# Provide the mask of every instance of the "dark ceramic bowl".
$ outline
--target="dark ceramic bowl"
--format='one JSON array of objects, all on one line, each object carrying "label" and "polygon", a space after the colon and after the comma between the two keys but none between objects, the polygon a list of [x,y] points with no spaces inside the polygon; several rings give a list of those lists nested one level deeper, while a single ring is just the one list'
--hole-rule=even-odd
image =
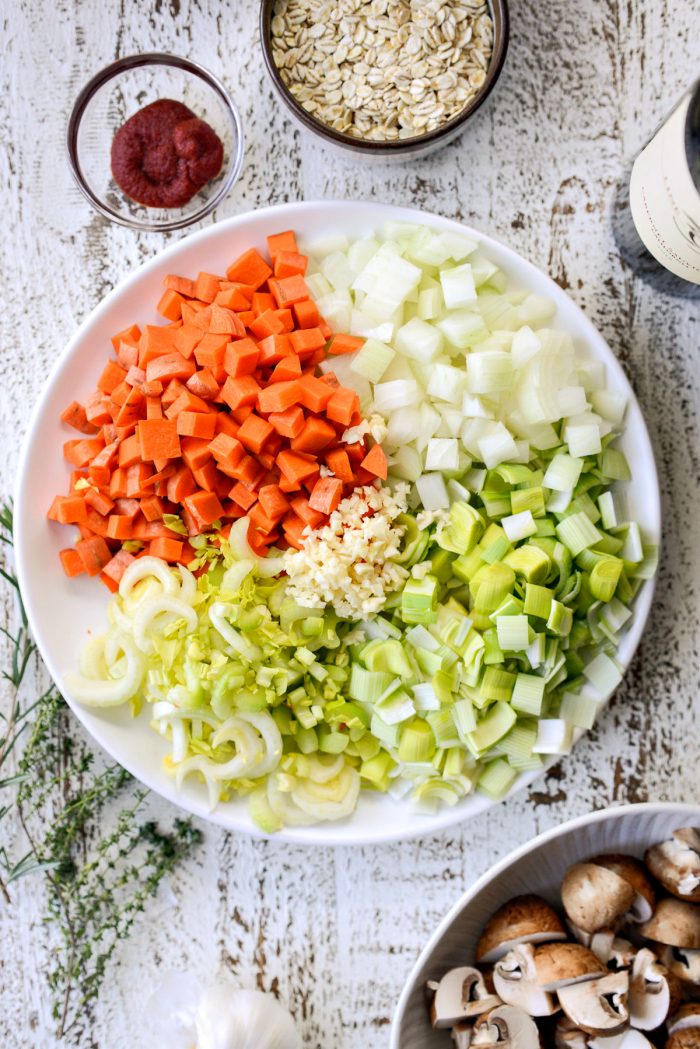
[{"label": "dark ceramic bowl", "polygon": [[265,64],[276,92],[298,126],[313,133],[327,146],[361,154],[366,157],[405,159],[426,155],[448,143],[462,132],[470,118],[488,98],[499,77],[506,57],[509,35],[508,0],[486,0],[494,25],[493,51],[483,84],[461,112],[434,130],[405,139],[385,141],[363,139],[335,130],[306,111],[284,84],[272,55],[271,24],[274,0],[262,0],[260,11],[260,34]]}]

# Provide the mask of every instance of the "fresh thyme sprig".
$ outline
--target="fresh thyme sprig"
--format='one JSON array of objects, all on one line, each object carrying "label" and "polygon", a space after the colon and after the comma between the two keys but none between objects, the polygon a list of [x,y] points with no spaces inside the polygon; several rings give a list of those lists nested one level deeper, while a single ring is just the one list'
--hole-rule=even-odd
[{"label": "fresh thyme sprig", "polygon": [[[5,816],[14,812],[27,840],[27,852],[14,863],[0,844],[0,891],[8,904],[12,902],[8,888],[14,880],[41,871],[45,877],[48,922],[60,944],[48,963],[48,981],[53,997],[52,1008],[59,1038],[69,1035],[80,1038],[90,1022],[90,1012],[116,947],[129,935],[139,915],[166,875],[191,852],[202,836],[189,820],[175,819],[172,829],[162,832],[154,821],[141,817],[147,791],[137,786],[125,770],[114,764],[97,771],[94,754],[76,733],[72,716],[54,685],[28,703],[21,696],[34,651],[17,581],[5,558],[0,575],[15,590],[19,622],[17,628],[0,627],[9,647],[9,669],[2,672],[10,694],[7,712],[0,711],[0,777],[12,761],[14,771],[0,780],[0,791],[10,797],[0,808],[0,827]],[[12,509],[7,505],[0,510],[0,542],[12,546]],[[115,817],[114,803],[123,805]]]}]

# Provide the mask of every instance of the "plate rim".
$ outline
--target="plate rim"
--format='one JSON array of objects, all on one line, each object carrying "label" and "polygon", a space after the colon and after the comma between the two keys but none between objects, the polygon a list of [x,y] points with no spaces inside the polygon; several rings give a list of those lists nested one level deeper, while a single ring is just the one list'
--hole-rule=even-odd
[{"label": "plate rim", "polygon": [[[211,224],[173,241],[122,278],[82,320],[51,366],[29,418],[18,458],[14,495],[14,553],[16,570],[23,599],[28,589],[28,560],[24,542],[24,494],[29,486],[27,465],[54,382],[93,324],[125,293],[136,287],[142,278],[185,250],[226,234],[227,230],[244,229],[248,223],[256,224],[260,217],[283,219],[319,209],[348,214],[357,209],[377,213],[377,227],[399,212],[405,218],[396,220],[449,227],[474,238],[488,251],[490,246],[528,276],[547,285],[550,296],[558,306],[565,301],[577,317],[576,336],[599,348],[618,384],[627,390],[630,409],[637,412],[653,474],[649,479],[654,506],[649,505],[646,524],[660,544],[662,532],[660,488],[653,446],[641,407],[629,379],[606,340],[576,302],[546,272],[504,242],[461,221],[421,208],[374,201],[321,200],[291,202],[254,209]],[[432,835],[470,819],[502,802],[495,802],[483,795],[473,794],[452,808],[446,806],[431,816],[416,816],[415,827],[353,830],[354,814],[341,822],[283,829],[270,836],[255,826],[247,814],[228,809],[225,802],[210,812],[205,801],[175,788],[165,790],[137,765],[115,754],[102,732],[97,732],[83,717],[91,710],[76,702],[60,684],[63,677],[57,668],[35,619],[33,605],[25,605],[31,631],[49,675],[90,738],[137,779],[160,796],[193,815],[232,831],[287,844],[334,847],[384,844]],[[628,670],[648,622],[657,576],[645,582],[636,598],[634,619],[625,638],[631,649],[622,674]],[[555,756],[539,770],[521,774],[505,800],[510,800],[545,773],[559,758]]]}]

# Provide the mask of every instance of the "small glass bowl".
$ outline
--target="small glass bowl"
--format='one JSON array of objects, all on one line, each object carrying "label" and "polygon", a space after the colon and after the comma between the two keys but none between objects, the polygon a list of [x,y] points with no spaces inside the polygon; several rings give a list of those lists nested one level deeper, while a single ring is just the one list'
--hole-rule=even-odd
[{"label": "small glass bowl", "polygon": [[[90,80],[76,99],[68,124],[67,147],[71,171],[81,192],[99,213],[118,224],[142,231],[170,231],[189,226],[207,216],[227,195],[240,174],[244,152],[244,137],[238,110],[222,83],[201,65],[178,56],[162,53],[146,53],[122,58],[109,65]],[[111,171],[111,145],[116,132],[136,111],[159,99],[171,99],[183,103],[214,129],[224,145],[224,159],[221,172],[183,206],[176,208],[149,208],[128,198],[114,181]]]},{"label": "small glass bowl", "polygon": [[271,22],[273,14],[274,0],[261,0],[260,13],[260,33],[264,62],[277,96],[287,108],[293,121],[300,129],[313,132],[324,145],[337,152],[352,152],[370,160],[403,160],[425,156],[437,150],[461,134],[470,118],[486,100],[495,86],[504,65],[509,42],[509,17],[508,0],[486,0],[493,21],[494,33],[492,54],[483,84],[460,112],[434,130],[403,139],[383,141],[359,138],[336,130],[316,118],[303,107],[285,85],[273,57]]}]

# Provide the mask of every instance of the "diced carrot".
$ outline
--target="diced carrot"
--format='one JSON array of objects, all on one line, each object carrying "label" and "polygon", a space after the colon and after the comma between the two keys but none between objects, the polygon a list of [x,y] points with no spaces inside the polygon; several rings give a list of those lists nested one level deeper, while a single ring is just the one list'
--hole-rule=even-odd
[{"label": "diced carrot", "polygon": [[285,516],[283,523],[283,529],[285,537],[289,545],[298,549],[302,549],[304,541],[307,525],[297,514],[292,511]]},{"label": "diced carrot", "polygon": [[270,336],[282,334],[285,327],[280,318],[276,316],[275,309],[275,305],[273,300],[271,307],[260,313],[252,323],[248,326],[250,330],[257,339],[262,340]]},{"label": "diced carrot", "polygon": [[301,365],[298,357],[294,356],[282,358],[275,366],[269,378],[268,382],[272,384],[282,382],[293,380],[301,377],[302,373]]},{"label": "diced carrot", "polygon": [[219,284],[220,278],[212,274],[205,272],[199,272],[194,283],[194,295],[196,299],[208,303],[213,302],[219,290]]},{"label": "diced carrot", "polygon": [[298,274],[280,279],[269,279],[268,284],[270,291],[274,297],[278,307],[290,306],[297,302],[309,298],[309,291],[303,276]]},{"label": "diced carrot", "polygon": [[126,490],[124,494],[127,498],[140,498],[149,493],[148,490],[148,482],[154,471],[148,463],[138,463],[126,468]]},{"label": "diced carrot", "polygon": [[104,447],[104,439],[101,435],[94,438],[85,438],[81,440],[73,440],[65,442],[63,446],[64,456],[68,462],[79,468],[87,466],[90,462]]},{"label": "diced carrot", "polygon": [[87,509],[85,501],[82,495],[74,495],[62,496],[56,497],[49,512],[50,518],[62,524],[77,524],[86,521],[87,517]]},{"label": "diced carrot", "polygon": [[249,510],[255,503],[257,499],[256,494],[239,481],[230,489],[229,497],[239,506],[244,510]]},{"label": "diced carrot", "polygon": [[133,521],[140,511],[140,502],[136,499],[120,498],[116,500],[114,509],[116,514],[123,516]]},{"label": "diced carrot", "polygon": [[211,493],[216,490],[221,475],[213,458],[210,458],[205,464],[192,470],[193,476],[199,488]]},{"label": "diced carrot", "polygon": [[190,298],[194,297],[194,283],[191,279],[175,275],[169,275],[165,277],[165,282],[166,289],[174,291],[181,295]]},{"label": "diced carrot", "polygon": [[268,251],[273,261],[280,252],[298,252],[298,247],[294,231],[288,230],[277,234],[271,235],[266,238]]},{"label": "diced carrot", "polygon": [[198,371],[187,380],[186,386],[193,394],[205,401],[213,400],[218,397],[220,389],[220,384],[209,369],[205,368]]},{"label": "diced carrot", "polygon": [[77,549],[73,548],[68,548],[58,552],[65,574],[70,578],[77,576],[85,572],[85,565]]},{"label": "diced carrot", "polygon": [[119,406],[123,405],[131,393],[131,387],[127,385],[125,381],[121,381],[117,386],[115,386],[110,395],[112,404]]},{"label": "diced carrot", "polygon": [[283,492],[277,484],[269,484],[261,486],[258,493],[258,497],[263,510],[267,517],[275,521],[284,516],[288,510],[290,505]]},{"label": "diced carrot", "polygon": [[108,476],[109,492],[110,498],[115,499],[121,497],[126,496],[126,489],[127,479],[126,470],[117,467],[111,474],[111,478],[107,470]]},{"label": "diced carrot", "polygon": [[145,461],[152,461],[156,459],[171,459],[178,458],[181,453],[180,437],[177,432],[177,425],[175,419],[150,419],[140,421],[138,425],[138,436],[141,452],[141,458]]},{"label": "diced carrot", "polygon": [[238,433],[238,440],[247,448],[255,454],[260,454],[264,449],[266,441],[271,437],[274,432],[273,428],[268,421],[253,413],[242,423]]},{"label": "diced carrot", "polygon": [[118,459],[119,467],[126,468],[140,461],[142,457],[141,444],[138,436],[134,434],[121,442],[119,446]]},{"label": "diced carrot", "polygon": [[331,470],[335,476],[345,482],[352,483],[353,479],[353,472],[347,452],[343,449],[334,449],[326,453],[325,458],[327,466]]},{"label": "diced carrot", "polygon": [[278,413],[271,413],[268,418],[269,422],[282,437],[293,438],[297,436],[303,429],[305,418],[303,410],[297,405]]},{"label": "diced carrot", "polygon": [[111,514],[107,519],[107,537],[111,539],[124,540],[132,539],[132,519],[128,517],[115,514]]},{"label": "diced carrot", "polygon": [[322,419],[310,415],[306,420],[301,433],[291,441],[291,448],[295,451],[309,453],[315,453],[326,447],[332,442],[336,440],[336,433],[333,427]]},{"label": "diced carrot", "polygon": [[272,270],[259,253],[253,248],[245,252],[228,267],[226,274],[229,280],[249,285],[256,290],[262,286],[272,274]]},{"label": "diced carrot", "polygon": [[134,523],[132,533],[133,539],[145,542],[149,542],[154,539],[159,538],[173,538],[173,532],[161,521],[148,522],[140,516]]},{"label": "diced carrot", "polygon": [[316,327],[319,323],[320,317],[318,309],[315,303],[310,299],[306,299],[292,305],[293,312],[298,328],[305,329]]},{"label": "diced carrot", "polygon": [[200,491],[185,497],[184,502],[185,507],[191,515],[201,530],[205,529],[222,516],[223,510],[219,499],[213,492]]},{"label": "diced carrot", "polygon": [[343,481],[336,477],[320,477],[315,484],[309,500],[310,507],[323,514],[330,515],[338,506],[342,498],[343,486]]},{"label": "diced carrot", "polygon": [[223,366],[228,375],[233,378],[253,374],[257,368],[260,352],[255,342],[248,337],[226,344]]},{"label": "diced carrot", "polygon": [[292,481],[282,474],[280,477],[279,484],[281,491],[286,494],[298,492],[301,490],[301,483],[299,482]]},{"label": "diced carrot", "polygon": [[82,539],[76,543],[75,547],[83,564],[85,570],[89,576],[97,575],[101,572],[111,559],[111,553],[103,537],[97,535],[89,539]]},{"label": "diced carrot", "polygon": [[220,305],[214,303],[211,307],[211,317],[208,328],[209,334],[225,334],[237,338],[241,338],[245,336],[245,327],[233,311]]},{"label": "diced carrot", "polygon": [[97,382],[97,388],[103,392],[109,394],[123,381],[127,371],[115,361],[109,360],[105,366]]},{"label": "diced carrot", "polygon": [[275,364],[284,357],[292,355],[294,351],[289,340],[289,336],[285,334],[274,334],[266,337],[259,342],[259,346],[260,356],[259,361],[260,365],[267,366]]},{"label": "diced carrot", "polygon": [[221,391],[221,398],[233,410],[248,406],[252,407],[256,402],[261,388],[251,375],[244,375],[236,378],[228,377]]},{"label": "diced carrot", "polygon": [[149,397],[146,398],[146,418],[150,420],[153,419],[163,419],[163,410],[162,403],[159,397]]},{"label": "diced carrot", "polygon": [[101,515],[105,516],[111,512],[115,504],[113,500],[106,494],[92,487],[90,487],[84,490],[84,502]]},{"label": "diced carrot", "polygon": [[148,362],[146,369],[146,379],[150,382],[158,380],[164,383],[174,379],[188,379],[196,370],[194,361],[187,359],[177,352],[170,354],[164,354]]},{"label": "diced carrot", "polygon": [[261,467],[256,458],[250,455],[245,455],[231,472],[231,476],[241,482],[252,490],[256,489],[265,473],[265,469]]},{"label": "diced carrot", "polygon": [[208,368],[213,372],[223,368],[226,348],[230,340],[228,333],[207,333],[193,352],[199,368]]},{"label": "diced carrot", "polygon": [[343,334],[335,334],[332,338],[328,350],[329,355],[339,355],[352,353],[359,349],[365,342],[364,338]]},{"label": "diced carrot", "polygon": [[211,412],[204,413],[202,412],[180,411],[176,417],[176,425],[177,433],[181,436],[192,436],[207,440],[211,440],[214,436],[216,425],[216,415]]},{"label": "diced carrot", "polygon": [[319,328],[309,328],[292,332],[289,336],[290,341],[294,350],[302,359],[308,356],[316,350],[324,348],[327,343]]},{"label": "diced carrot", "polygon": [[306,524],[315,529],[325,521],[325,515],[312,507],[308,499],[302,495],[298,495],[291,500],[291,506],[294,511],[301,519]]},{"label": "diced carrot", "polygon": [[264,533],[269,533],[273,531],[277,522],[267,516],[259,500],[248,512],[248,516],[251,523],[258,529]]},{"label": "diced carrot", "polygon": [[214,300],[216,304],[237,311],[244,311],[249,308],[250,302],[241,291],[239,287],[234,286],[220,290]]},{"label": "diced carrot", "polygon": [[291,309],[275,309],[275,315],[279,320],[283,327],[283,333],[289,333],[295,330],[295,323],[293,314]]},{"label": "diced carrot", "polygon": [[131,325],[110,338],[114,349],[117,352],[121,340],[139,343],[138,342],[141,336],[141,329],[136,325]]},{"label": "diced carrot", "polygon": [[159,537],[150,541],[149,550],[149,555],[171,562],[177,562],[181,556],[183,551],[183,541],[173,538]]},{"label": "diced carrot", "polygon": [[109,400],[103,397],[98,392],[87,399],[85,407],[87,420],[93,425],[97,427],[107,424],[111,421],[111,414],[109,408]]},{"label": "diced carrot", "polygon": [[79,402],[74,401],[60,414],[61,421],[84,434],[91,435],[96,433],[98,428],[88,421],[85,409]]},{"label": "diced carrot", "polygon": [[226,468],[231,469],[235,468],[244,456],[245,452],[243,444],[235,437],[230,436],[224,433],[219,433],[209,444],[209,449],[212,455],[220,469]]},{"label": "diced carrot", "polygon": [[332,394],[326,406],[326,413],[329,419],[339,423],[346,427],[352,425],[352,418],[357,406],[359,406],[359,400],[355,392],[345,387],[339,387],[335,390],[328,390]]},{"label": "diced carrot", "polygon": [[186,465],[192,470],[201,468],[211,457],[211,452],[209,448],[209,441],[193,437],[184,437],[181,441],[181,447],[182,457]]},{"label": "diced carrot", "polygon": [[362,461],[361,466],[369,473],[384,480],[387,478],[388,468],[386,456],[380,444],[375,444]]},{"label": "diced carrot", "polygon": [[256,291],[252,297],[250,307],[256,314],[259,317],[267,311],[272,311],[277,307],[273,296],[268,292]]},{"label": "diced carrot", "polygon": [[322,412],[330,402],[334,392],[325,384],[315,377],[310,375],[305,375],[298,381],[299,397],[299,402],[310,411],[317,413]]},{"label": "diced carrot", "polygon": [[149,496],[141,500],[140,509],[147,521],[154,521],[162,519],[163,515],[165,511],[165,507],[162,499],[155,495]]},{"label": "diced carrot", "polygon": [[233,437],[237,436],[239,425],[232,417],[232,416],[222,411],[216,415],[216,433],[225,433]]},{"label": "diced carrot", "polygon": [[175,420],[180,413],[185,411],[205,413],[209,413],[209,403],[188,388],[190,387],[181,387],[179,393],[166,410],[165,414],[168,419]]},{"label": "diced carrot", "polygon": [[149,361],[158,356],[170,353],[175,349],[175,340],[177,333],[180,329],[172,329],[165,326],[146,325],[139,341],[139,366],[145,368]]},{"label": "diced carrot", "polygon": [[317,462],[312,458],[300,453],[285,449],[278,454],[277,459],[277,464],[284,475],[291,481],[300,481],[315,475],[319,469]]},{"label": "diced carrot", "polygon": [[253,411],[254,409],[252,405],[247,405],[231,411],[231,418],[240,426]]},{"label": "diced carrot", "polygon": [[181,305],[184,300],[180,293],[169,288],[164,291],[156,307],[158,313],[172,321],[181,319]]},{"label": "diced carrot", "polygon": [[174,343],[177,350],[181,355],[187,359],[191,358],[196,348],[203,338],[203,332],[199,328],[192,324],[184,324],[176,333]]},{"label": "diced carrot", "polygon": [[259,391],[257,402],[259,410],[266,414],[283,412],[293,405],[298,404],[301,399],[301,392],[298,379],[285,382],[277,382]]},{"label": "diced carrot", "polygon": [[248,310],[246,311],[240,311],[238,315],[242,323],[247,327],[255,320],[256,316],[255,312],[252,310]]},{"label": "diced carrot", "polygon": [[[170,502],[181,504],[186,496],[193,494],[197,489],[197,485],[195,481],[190,467],[182,464],[166,482],[166,488],[167,498]],[[144,509],[144,515],[148,521],[160,519],[149,516]]]},{"label": "diced carrot", "polygon": [[274,274],[275,278],[283,278],[299,274],[303,276],[306,272],[308,264],[308,258],[296,251],[280,251],[275,256],[273,260],[274,266]]},{"label": "diced carrot", "polygon": [[101,577],[105,582],[105,577],[115,584],[116,589],[126,569],[135,559],[133,555],[127,551],[123,550],[119,550],[104,567],[102,571]]},{"label": "diced carrot", "polygon": [[117,358],[119,365],[126,369],[130,368],[138,363],[139,351],[138,344],[122,340],[119,344],[117,351]]}]

